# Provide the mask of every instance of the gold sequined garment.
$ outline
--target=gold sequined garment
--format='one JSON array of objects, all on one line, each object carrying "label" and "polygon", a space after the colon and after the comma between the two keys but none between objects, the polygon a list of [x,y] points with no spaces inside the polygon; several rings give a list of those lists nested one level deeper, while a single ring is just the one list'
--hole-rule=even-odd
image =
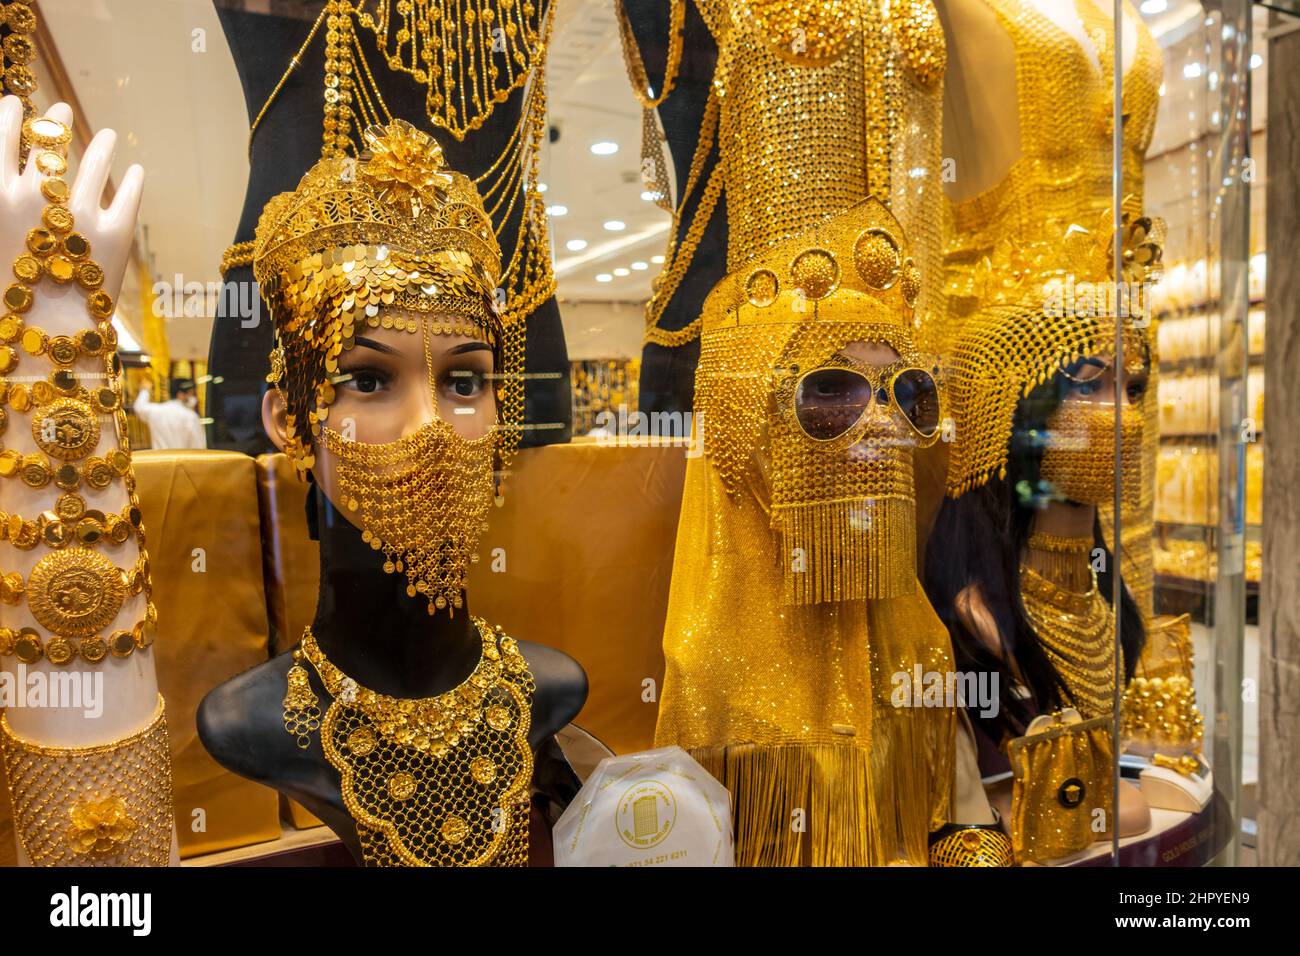
[{"label": "gold sequined garment", "polygon": [[482,641],[482,658],[472,674],[459,686],[437,697],[415,700],[388,697],[362,687],[329,662],[308,630],[300,651],[310,661],[333,698],[320,725],[320,738],[327,761],[341,774],[343,801],[356,824],[366,866],[527,866],[528,854],[529,802],[533,760],[528,738],[534,681],[516,641],[476,618]]},{"label": "gold sequined garment", "polygon": [[1060,587],[1023,563],[1021,569],[1021,597],[1028,619],[1054,668],[1064,683],[1066,703],[1078,710],[1085,719],[1112,715],[1114,711],[1115,663],[1116,646],[1113,609],[1100,592],[1094,573],[1089,591],[1081,593]]},{"label": "gold sequined garment", "polygon": [[172,780],[164,702],[160,695],[155,713],[144,729],[114,742],[81,747],[54,747],[31,742],[15,735],[5,718],[0,715],[0,728],[18,838],[30,862],[38,866],[168,866],[173,838]]},{"label": "gold sequined garment", "polygon": [[[942,79],[946,58],[942,29],[931,0],[699,0],[699,9],[719,48],[714,86],[719,164],[706,182],[691,181],[705,190],[696,215],[708,217],[720,190],[725,196],[728,230],[727,268],[732,271],[763,251],[870,195],[885,201],[910,233],[914,254],[928,285],[919,297],[922,315],[941,287],[940,170]],[[671,249],[647,311],[652,327],[688,269],[698,235]],[[697,158],[707,155],[714,122],[706,117]],[[696,336],[699,325],[692,323],[689,336],[664,337],[661,344],[680,345]],[[689,186],[677,206],[683,210]]]},{"label": "gold sequined garment", "polygon": [[682,746],[732,792],[739,865],[864,865],[927,861],[927,833],[945,820],[951,790],[954,717],[952,706],[920,706],[910,693],[900,705],[891,699],[904,675],[952,670],[952,653],[946,630],[916,586],[914,498],[908,433],[892,404],[829,442],[800,435],[793,384],[804,373],[839,367],[845,347],[855,342],[889,343],[907,362],[921,360],[912,343],[913,305],[921,283],[903,229],[881,202],[869,198],[805,234],[778,245],[720,283],[706,302],[696,395],[706,454],[688,461],[664,639],[666,669],[655,744]]}]

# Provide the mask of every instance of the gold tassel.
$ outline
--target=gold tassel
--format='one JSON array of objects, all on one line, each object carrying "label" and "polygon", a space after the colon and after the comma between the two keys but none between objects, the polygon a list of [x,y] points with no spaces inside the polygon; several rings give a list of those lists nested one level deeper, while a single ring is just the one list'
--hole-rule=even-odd
[{"label": "gold tassel", "polygon": [[780,536],[786,603],[803,604],[896,597],[916,592],[916,533],[914,500],[904,497],[814,503],[774,509],[773,523]]}]

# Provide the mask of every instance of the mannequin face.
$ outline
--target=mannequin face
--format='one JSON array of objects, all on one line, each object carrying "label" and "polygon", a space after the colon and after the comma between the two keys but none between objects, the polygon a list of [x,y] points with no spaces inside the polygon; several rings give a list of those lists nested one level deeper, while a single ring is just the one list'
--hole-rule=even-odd
[{"label": "mannequin face", "polygon": [[[423,328],[413,333],[400,328],[368,328],[339,356],[333,403],[329,406],[326,424],[361,444],[387,444],[413,434],[436,418],[450,424],[460,438],[471,440],[482,438],[496,421],[497,409],[492,379],[493,353],[488,343],[462,335],[429,334],[427,358]],[[284,450],[286,408],[274,388],[265,395],[263,414],[266,431],[278,448]],[[316,459],[314,471],[323,492],[337,505],[334,461],[324,443],[317,440],[313,449]],[[392,316],[424,321],[423,314],[394,309]]]},{"label": "mannequin face", "polygon": [[[1114,405],[1115,371],[1113,357],[1105,356],[1087,356],[1066,369],[1068,388],[1062,403],[1084,403]],[[1125,406],[1141,403],[1146,391],[1149,378],[1149,368],[1145,365],[1140,372],[1129,371],[1125,378]]]}]

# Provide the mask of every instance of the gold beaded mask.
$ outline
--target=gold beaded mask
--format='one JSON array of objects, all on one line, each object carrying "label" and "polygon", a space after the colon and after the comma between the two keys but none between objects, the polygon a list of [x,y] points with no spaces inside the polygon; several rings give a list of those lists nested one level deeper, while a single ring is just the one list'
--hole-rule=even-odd
[{"label": "gold beaded mask", "polygon": [[[914,449],[937,440],[941,421],[941,384],[936,363],[921,356],[913,346],[913,307],[922,282],[900,225],[879,200],[868,199],[812,230],[779,245],[723,280],[706,301],[697,401],[702,413],[705,449],[733,494],[745,483],[770,502],[770,523],[779,545],[788,602],[798,604],[898,596],[915,590],[915,498],[912,463]],[[889,345],[901,359],[884,367],[865,366],[846,351],[854,341]]]},{"label": "gold beaded mask", "polygon": [[1112,502],[1115,476],[1120,474],[1122,502],[1126,506],[1138,506],[1141,487],[1141,458],[1143,431],[1143,413],[1139,407],[1125,405],[1120,414],[1121,449],[1121,468],[1116,469],[1114,456],[1115,406],[1111,404],[1066,401],[1060,405],[1051,418],[1041,469],[1041,478],[1051,483],[1059,494],[1073,502],[1097,505]]},{"label": "gold beaded mask", "polygon": [[[475,187],[465,176],[446,169],[440,148],[431,138],[401,120],[365,131],[366,150],[359,159],[324,158],[305,175],[294,192],[276,195],[262,212],[255,238],[254,273],[275,320],[277,342],[269,378],[281,392],[287,407],[288,440],[285,449],[303,477],[315,464],[315,442],[327,448],[335,465],[339,503],[361,528],[366,542],[385,555],[384,570],[408,576],[408,594],[426,596],[430,610],[459,607],[466,571],[492,498],[494,461],[502,467],[517,444],[522,401],[519,350],[507,344],[523,330],[502,324],[498,307],[499,247]],[[496,356],[498,420],[481,438],[467,440],[437,415],[414,433],[392,442],[371,445],[353,440],[348,429],[327,426],[339,376],[339,357],[368,328],[392,328],[421,335],[432,388],[431,335],[462,335],[488,342]]]}]

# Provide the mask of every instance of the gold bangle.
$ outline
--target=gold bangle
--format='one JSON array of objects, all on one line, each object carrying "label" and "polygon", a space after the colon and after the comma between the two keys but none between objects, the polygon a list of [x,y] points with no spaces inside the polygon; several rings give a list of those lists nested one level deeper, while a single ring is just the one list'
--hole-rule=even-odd
[{"label": "gold bangle", "polygon": [[[0,405],[8,405],[16,411],[25,412],[35,407],[42,407],[62,398],[76,399],[91,406],[97,414],[110,415],[121,409],[121,394],[109,384],[90,391],[79,384],[76,375],[65,369],[58,369],[46,379],[38,380],[29,386],[22,382],[10,382],[0,378]],[[94,374],[91,378],[104,379],[104,375]]]},{"label": "gold bangle", "polygon": [[67,462],[54,466],[43,454],[33,453],[23,455],[11,449],[0,452],[0,478],[18,477],[30,488],[43,488],[52,482],[63,491],[78,491],[83,481],[90,488],[101,490],[108,487],[115,477],[124,477],[130,467],[130,457],[120,449],[113,450],[107,458],[92,456],[79,465]]},{"label": "gold bangle", "polygon": [[26,519],[19,515],[0,511],[0,540],[8,540],[21,550],[29,550],[40,542],[56,550],[74,542],[89,546],[105,541],[115,545],[125,544],[135,531],[138,541],[143,532],[142,515],[138,504],[133,502],[124,507],[121,514],[105,513],[97,509],[86,509],[84,497],[74,492],[65,492],[56,500],[54,508],[41,513],[37,519]]},{"label": "gold bangle", "polygon": [[16,736],[5,717],[0,717],[0,740],[3,744],[16,836],[33,865],[167,866],[170,860],[174,819],[168,736],[163,697],[159,695],[156,711],[144,729],[108,743],[78,747],[50,747]]}]

